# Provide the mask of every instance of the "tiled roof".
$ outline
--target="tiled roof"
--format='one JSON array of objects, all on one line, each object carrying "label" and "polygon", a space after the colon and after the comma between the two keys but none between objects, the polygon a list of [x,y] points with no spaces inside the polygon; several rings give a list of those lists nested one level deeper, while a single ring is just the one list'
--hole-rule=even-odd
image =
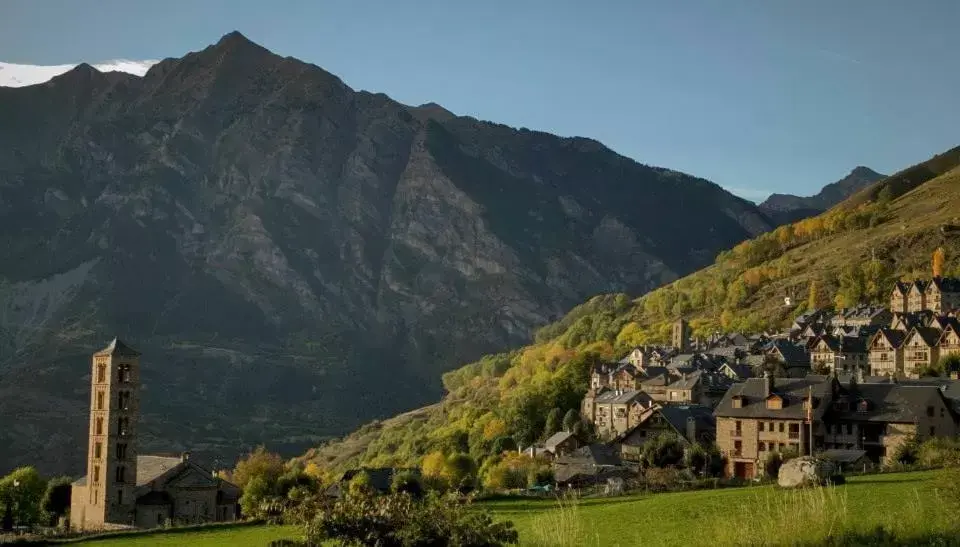
[{"label": "tiled roof", "polygon": [[179,456],[147,455],[137,455],[137,486],[141,486],[150,482],[157,478],[161,475],[183,463],[183,459]]}]

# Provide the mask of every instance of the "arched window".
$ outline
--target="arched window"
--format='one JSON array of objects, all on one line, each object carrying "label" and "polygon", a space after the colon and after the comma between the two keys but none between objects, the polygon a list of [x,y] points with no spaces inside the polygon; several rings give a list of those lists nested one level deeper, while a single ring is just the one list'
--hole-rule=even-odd
[{"label": "arched window", "polygon": [[115,482],[121,484],[125,482],[125,466],[121,465],[116,467]]},{"label": "arched window", "polygon": [[106,365],[100,362],[97,366],[97,383],[104,383],[106,380]]},{"label": "arched window", "polygon": [[95,420],[95,435],[102,435],[103,433],[103,418],[98,416]]}]

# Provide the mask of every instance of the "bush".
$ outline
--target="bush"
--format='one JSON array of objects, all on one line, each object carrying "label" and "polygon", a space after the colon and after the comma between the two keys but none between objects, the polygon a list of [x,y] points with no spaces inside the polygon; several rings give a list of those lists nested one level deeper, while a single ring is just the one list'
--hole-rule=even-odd
[{"label": "bush", "polygon": [[491,547],[517,543],[519,537],[510,522],[495,522],[487,512],[471,509],[468,503],[454,497],[428,496],[420,501],[406,494],[392,494],[384,496],[348,495],[320,508],[306,527],[307,544],[319,545],[330,540],[346,545],[374,545],[386,547],[398,547],[440,545],[453,545],[463,547]]},{"label": "bush", "polygon": [[643,465],[647,467],[662,467],[675,466],[681,464],[684,458],[684,444],[676,434],[661,434],[646,442],[643,446],[640,458]]},{"label": "bush", "polygon": [[918,462],[919,445],[915,437],[910,437],[900,446],[896,450],[893,457],[893,462],[902,465],[912,465]]},{"label": "bush", "polygon": [[391,491],[395,493],[405,493],[415,498],[421,498],[425,490],[419,476],[415,472],[407,470],[408,471],[402,471],[394,475],[391,486]]},{"label": "bush", "polygon": [[938,438],[929,439],[918,446],[916,450],[916,462],[923,466],[930,467],[956,467],[960,466],[960,440],[952,438]]}]

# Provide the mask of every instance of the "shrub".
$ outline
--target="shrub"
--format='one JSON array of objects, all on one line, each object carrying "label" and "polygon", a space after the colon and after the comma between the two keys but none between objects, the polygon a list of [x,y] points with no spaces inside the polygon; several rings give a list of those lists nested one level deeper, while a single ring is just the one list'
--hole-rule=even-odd
[{"label": "shrub", "polygon": [[487,512],[470,508],[468,503],[458,498],[431,495],[419,501],[406,494],[392,494],[384,496],[374,496],[349,494],[320,508],[306,527],[307,543],[319,545],[331,540],[346,545],[374,545],[386,547],[397,547],[439,545],[454,545],[464,547],[491,547],[517,543],[519,537],[510,522],[495,522]]},{"label": "shrub", "polygon": [[960,466],[960,440],[952,438],[942,438],[938,437],[929,439],[918,446],[916,450],[916,462],[924,466],[931,467],[956,467]]},{"label": "shrub", "polygon": [[682,442],[676,434],[661,434],[643,444],[641,455],[641,463],[647,467],[661,467],[674,466],[682,463],[684,456],[684,447]]},{"label": "shrub", "polygon": [[894,453],[893,462],[903,465],[912,465],[918,462],[918,457],[919,445],[915,437],[910,437],[901,444]]},{"label": "shrub", "polygon": [[391,491],[395,493],[405,493],[415,498],[423,497],[424,489],[420,477],[413,471],[405,470],[394,475],[391,486]]}]

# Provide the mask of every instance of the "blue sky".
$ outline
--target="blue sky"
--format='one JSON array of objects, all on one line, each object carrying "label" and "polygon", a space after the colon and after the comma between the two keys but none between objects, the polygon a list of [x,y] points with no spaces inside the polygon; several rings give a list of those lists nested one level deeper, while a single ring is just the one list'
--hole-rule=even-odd
[{"label": "blue sky", "polygon": [[960,3],[955,0],[688,0],[678,1],[486,0],[482,1],[372,0],[259,1],[3,0],[0,4],[0,61],[35,64],[174,57],[202,48],[234,29],[279,54],[297,57],[335,73],[353,88],[384,92],[405,104],[437,102],[458,114],[562,134],[592,137],[631,158],[708,178],[748,198],[758,199],[770,192],[812,193],[862,164],[888,174],[956,145],[960,110],[955,107],[960,78],[958,67]]}]

